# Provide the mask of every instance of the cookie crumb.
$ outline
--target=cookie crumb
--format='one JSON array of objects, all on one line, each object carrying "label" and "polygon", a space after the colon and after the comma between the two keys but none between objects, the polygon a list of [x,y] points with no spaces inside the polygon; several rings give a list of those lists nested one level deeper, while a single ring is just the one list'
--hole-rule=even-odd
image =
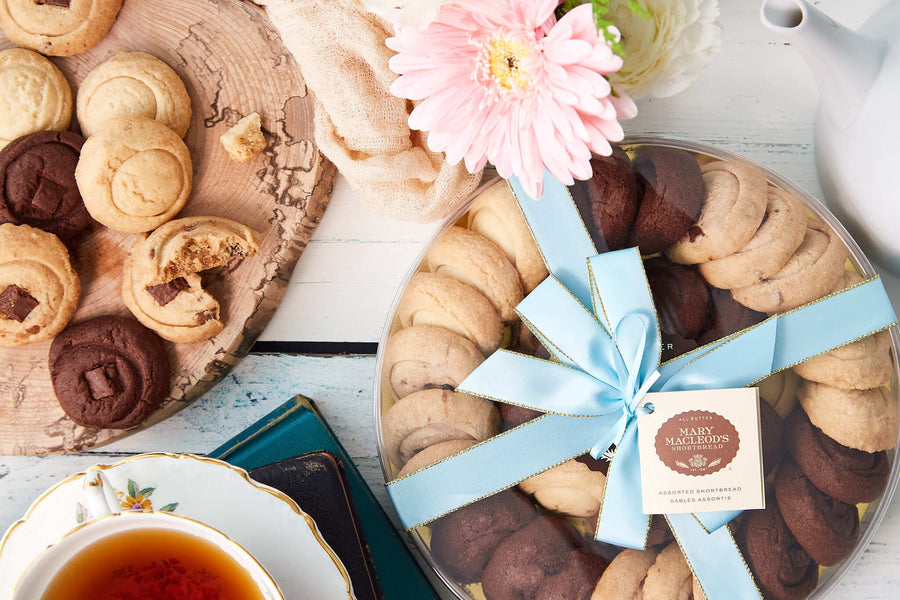
[{"label": "cookie crumb", "polygon": [[261,122],[260,115],[254,112],[238,121],[233,127],[220,136],[220,140],[232,159],[238,162],[245,162],[265,148],[266,141],[261,129]]}]

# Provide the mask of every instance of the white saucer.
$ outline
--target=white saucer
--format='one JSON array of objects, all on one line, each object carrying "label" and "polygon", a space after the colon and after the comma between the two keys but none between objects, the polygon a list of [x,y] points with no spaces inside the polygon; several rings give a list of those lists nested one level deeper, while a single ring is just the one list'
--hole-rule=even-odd
[{"label": "white saucer", "polygon": [[[166,510],[198,520],[226,534],[246,549],[268,570],[287,600],[353,600],[352,586],[346,570],[334,552],[323,540],[312,518],[302,512],[292,500],[278,490],[251,480],[245,471],[218,460],[190,455],[144,454],[101,468],[123,502],[141,504],[145,509]],[[48,490],[33,503],[23,518],[12,525],[0,541],[0,599],[8,598],[24,570],[39,553],[84,519],[85,515],[81,501],[83,472],[67,478]]]}]

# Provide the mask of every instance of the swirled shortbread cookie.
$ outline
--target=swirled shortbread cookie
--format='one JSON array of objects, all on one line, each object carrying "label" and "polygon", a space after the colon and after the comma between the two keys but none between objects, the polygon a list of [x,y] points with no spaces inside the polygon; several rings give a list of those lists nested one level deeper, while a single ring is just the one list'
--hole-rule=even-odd
[{"label": "swirled shortbread cookie", "polygon": [[130,115],[138,115],[159,121],[183,138],[189,128],[192,114],[190,98],[184,84],[176,72],[162,60],[148,53],[120,51],[90,72],[80,84],[76,99],[76,113],[83,134],[88,137],[100,130],[105,122],[114,117]]},{"label": "swirled shortbread cookie", "polygon": [[192,165],[188,148],[179,136],[160,122],[140,116],[133,115],[110,119],[99,132],[86,140],[76,170],[76,181],[86,207],[94,219],[114,230],[134,233],[151,231],[174,217],[188,200],[192,185]]},{"label": "swirled shortbread cookie", "polygon": [[807,217],[801,198],[773,186],[767,186],[767,201],[763,222],[746,244],[728,256],[702,263],[698,267],[700,272],[709,283],[717,288],[728,289],[743,287],[757,283],[777,273],[791,257],[804,239]]},{"label": "swirled shortbread cookie", "polygon": [[81,287],[77,274],[71,266],[67,249],[57,237],[52,234],[24,225],[2,224],[0,228],[0,346],[16,346],[51,339],[66,326],[74,313],[80,299]]},{"label": "swirled shortbread cookie", "polygon": [[482,192],[473,202],[467,214],[467,225],[469,229],[480,233],[500,246],[519,272],[525,294],[529,293],[548,275],[548,271],[538,248],[513,194],[507,184],[503,182],[492,186]]},{"label": "swirled shortbread cookie", "polygon": [[756,167],[738,161],[724,160],[707,163],[700,168],[706,189],[703,205],[696,223],[692,224],[685,235],[665,252],[673,262],[683,264],[697,264],[729,256],[749,242],[759,227],[766,212],[767,198],[767,183],[764,173]]},{"label": "swirled shortbread cookie", "polygon": [[420,451],[438,443],[453,440],[467,440],[482,441],[498,433],[501,421],[498,409],[488,400],[463,393],[439,389],[430,389],[417,392],[395,403],[383,417],[382,430],[388,455],[393,464],[402,466]]},{"label": "swirled shortbread cookie", "polygon": [[735,300],[751,309],[769,314],[787,311],[820,298],[832,292],[844,272],[844,264],[848,256],[847,248],[836,232],[829,226],[818,221],[809,220],[803,241],[785,265],[776,273],[758,283],[731,290]]},{"label": "swirled shortbread cookie", "polygon": [[99,43],[109,32],[121,7],[122,0],[0,0],[0,26],[10,40],[20,46],[33,49],[45,55],[68,56],[86,51]]},{"label": "swirled shortbread cookie", "polygon": [[169,222],[135,243],[123,266],[122,298],[125,304],[140,322],[166,339],[178,343],[191,343],[207,339],[224,329],[218,301],[202,287],[200,272],[257,254],[258,248],[255,232],[240,223],[227,219],[215,217],[189,217]]},{"label": "swirled shortbread cookie", "polygon": [[0,51],[0,149],[19,137],[35,132],[47,130],[64,131],[69,127],[72,113],[72,91],[66,78],[53,63],[39,54],[23,48],[13,48]]},{"label": "swirled shortbread cookie", "polygon": [[865,390],[848,390],[810,381],[804,381],[799,391],[799,400],[811,423],[820,429],[826,435],[845,446],[871,453],[894,448],[897,442],[898,430],[898,409],[896,400],[884,386]]},{"label": "swirled shortbread cookie", "polygon": [[484,361],[484,357],[470,340],[447,329],[431,326],[416,326],[403,329],[395,333],[388,339],[383,359],[383,375],[396,398],[402,398],[420,390],[435,388],[453,389],[480,364]]},{"label": "swirled shortbread cookie", "polygon": [[397,307],[397,314],[403,327],[422,325],[438,326],[455,332],[471,340],[483,354],[488,355],[499,347],[503,337],[503,328],[499,315],[486,297],[473,287],[449,276],[431,273],[416,273],[411,279]]},{"label": "swirled shortbread cookie", "polygon": [[517,271],[499,246],[481,234],[461,227],[453,226],[446,230],[429,250],[426,256],[426,262],[431,272],[446,275],[468,284],[477,289],[489,300],[504,322],[516,320],[515,306],[523,299],[523,288]]}]

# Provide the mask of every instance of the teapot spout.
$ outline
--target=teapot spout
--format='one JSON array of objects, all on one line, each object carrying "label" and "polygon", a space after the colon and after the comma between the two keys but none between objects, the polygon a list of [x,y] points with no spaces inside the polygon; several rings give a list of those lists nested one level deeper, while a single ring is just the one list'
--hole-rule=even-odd
[{"label": "teapot spout", "polygon": [[835,127],[842,128],[854,123],[861,110],[870,88],[879,74],[888,46],[886,41],[867,37],[842,26],[803,0],[764,0],[761,9],[761,19],[764,25],[777,32],[798,49],[809,65],[818,86],[820,94],[820,107]]}]

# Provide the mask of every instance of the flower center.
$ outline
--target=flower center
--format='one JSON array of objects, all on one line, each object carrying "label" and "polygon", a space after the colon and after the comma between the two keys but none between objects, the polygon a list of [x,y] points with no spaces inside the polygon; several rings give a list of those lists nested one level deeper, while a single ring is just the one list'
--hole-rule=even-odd
[{"label": "flower center", "polygon": [[486,46],[484,57],[486,69],[491,79],[505,89],[511,91],[528,89],[530,81],[529,75],[524,69],[524,62],[531,52],[531,48],[527,42],[498,36],[490,40]]}]

